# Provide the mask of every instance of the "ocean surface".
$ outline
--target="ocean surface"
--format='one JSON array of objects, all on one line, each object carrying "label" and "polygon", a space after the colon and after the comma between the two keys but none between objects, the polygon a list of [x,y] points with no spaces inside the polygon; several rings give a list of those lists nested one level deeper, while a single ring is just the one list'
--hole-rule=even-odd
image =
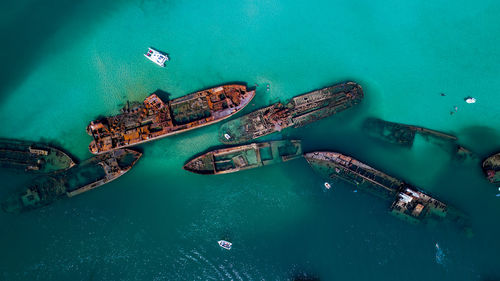
[{"label": "ocean surface", "polygon": [[[202,176],[183,171],[182,165],[193,156],[220,144],[216,136],[221,123],[139,146],[145,155],[129,173],[109,184],[70,199],[62,200],[40,210],[19,214],[0,213],[0,280],[293,280],[300,277],[333,280],[500,280],[500,199],[498,190],[486,181],[479,166],[482,158],[500,150],[500,38],[498,34],[500,7],[499,1],[337,1],[260,0],[220,1],[114,1],[26,0],[0,3],[0,121],[0,137],[44,141],[59,145],[80,161],[92,156],[86,149],[91,140],[84,130],[89,122],[99,116],[116,114],[126,101],[140,101],[159,88],[174,98],[208,87],[235,81],[258,85],[256,97],[243,112],[249,112],[267,104],[350,79],[362,84],[366,97],[359,106],[302,128],[283,131],[266,139],[301,138],[305,151],[325,150],[341,152],[409,182],[462,210],[469,216],[474,235],[470,237],[451,225],[410,225],[387,214],[390,203],[358,191],[341,182],[332,182],[333,189],[326,191],[320,178],[303,159],[228,175]],[[477,153],[477,158],[461,162],[441,148],[418,137],[412,149],[399,148],[367,137],[360,127],[366,117],[377,117],[390,121],[418,125],[455,134],[461,144]],[[1,200],[31,178],[18,172],[0,170]],[[162,69],[143,57],[148,45],[168,52],[172,60]],[[216,244],[221,238],[233,242],[233,249],[227,252]],[[465,104],[464,97],[475,96],[477,104]]]}]

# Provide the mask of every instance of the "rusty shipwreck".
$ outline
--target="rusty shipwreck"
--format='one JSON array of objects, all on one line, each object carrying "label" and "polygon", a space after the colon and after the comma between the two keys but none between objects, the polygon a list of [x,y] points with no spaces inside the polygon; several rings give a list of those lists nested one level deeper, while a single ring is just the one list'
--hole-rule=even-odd
[{"label": "rusty shipwreck", "polygon": [[401,219],[414,223],[440,220],[445,218],[467,228],[467,222],[461,212],[454,208],[432,197],[415,187],[403,181],[388,175],[350,157],[339,153],[331,152],[314,152],[303,155],[314,170],[324,177],[330,179],[337,179],[345,181],[353,185],[358,189],[361,189],[380,197],[392,201],[389,209],[390,213]]},{"label": "rusty shipwreck", "polygon": [[412,147],[416,134],[419,134],[431,141],[442,142],[453,142],[457,140],[457,137],[446,133],[421,127],[386,121],[378,118],[366,118],[363,124],[363,130],[372,137],[376,138],[395,144],[408,147]]},{"label": "rusty shipwreck", "polygon": [[0,139],[0,167],[4,168],[15,169],[31,172],[45,174],[53,173],[66,170],[74,166],[75,164],[71,157],[63,151],[57,148],[41,143],[20,140]]},{"label": "rusty shipwreck", "polygon": [[371,137],[388,143],[397,145],[408,148],[412,147],[417,135],[421,136],[426,141],[437,145],[444,149],[450,151],[457,160],[463,160],[476,157],[475,153],[464,147],[458,143],[458,138],[451,134],[417,126],[398,123],[386,121],[378,118],[370,117],[365,119],[362,126],[365,133]]},{"label": "rusty shipwreck", "polygon": [[189,161],[184,167],[185,170],[200,174],[223,174],[235,172],[283,162],[302,157],[301,141],[297,140],[281,140],[279,141],[274,141],[258,143],[253,143],[235,147],[226,148],[210,151]]},{"label": "rusty shipwreck", "polygon": [[215,123],[225,119],[240,111],[251,101],[255,94],[255,90],[250,90],[243,84],[229,84],[207,89],[168,101],[163,101],[155,94],[148,96],[143,103],[137,103],[129,104],[123,109],[121,114],[93,121],[87,126],[87,131],[94,139],[89,146],[90,152],[97,154],[142,143]]},{"label": "rusty shipwreck", "polygon": [[482,166],[484,172],[487,178],[491,183],[496,185],[500,187],[500,153],[498,153],[491,156],[490,156],[483,161]]},{"label": "rusty shipwreck", "polygon": [[234,144],[243,143],[272,133],[277,132],[289,127],[300,127],[315,121],[332,115],[349,108],[359,103],[363,97],[363,92],[361,86],[353,82],[345,82],[297,96],[284,103],[279,102],[255,111],[243,116],[227,122],[221,126],[219,133],[219,139],[222,143],[229,144]]},{"label": "rusty shipwreck", "polygon": [[56,174],[38,177],[28,184],[28,187],[20,192],[14,194],[1,204],[5,212],[20,212],[38,208],[48,205],[57,200],[66,197],[71,197],[95,188],[112,181],[123,175],[132,168],[142,154],[136,151],[128,149],[121,149],[98,155],[86,160],[70,169]]}]

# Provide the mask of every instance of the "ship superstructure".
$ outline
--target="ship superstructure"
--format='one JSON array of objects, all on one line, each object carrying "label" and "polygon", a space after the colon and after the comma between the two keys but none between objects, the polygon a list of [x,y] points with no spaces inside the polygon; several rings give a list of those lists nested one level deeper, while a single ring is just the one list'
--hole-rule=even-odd
[{"label": "ship superstructure", "polygon": [[280,141],[274,141],[258,143],[253,143],[245,145],[234,147],[219,149],[208,152],[189,161],[184,167],[185,170],[200,174],[222,174],[236,172],[242,170],[250,169],[273,164],[283,162],[302,157],[301,141],[297,140],[282,140]]},{"label": "ship superstructure", "polygon": [[218,122],[233,115],[245,107],[255,95],[255,90],[248,90],[245,85],[237,84],[231,84],[208,89],[191,94],[165,102],[155,94],[150,95],[143,103],[128,104],[119,115],[108,117],[91,122],[86,130],[94,139],[89,146],[90,152],[97,154],[134,145],[186,131]]},{"label": "ship superstructure", "polygon": [[284,103],[279,102],[255,111],[248,114],[225,123],[221,128],[219,134],[219,139],[222,143],[229,144],[234,144],[243,143],[272,133],[277,132],[289,127],[300,127],[315,121],[332,115],[349,108],[359,103],[363,97],[363,92],[361,86],[353,82],[346,82],[297,96]]},{"label": "ship superstructure", "polygon": [[128,149],[122,149],[95,156],[66,171],[48,176],[41,176],[32,181],[25,190],[8,198],[2,205],[3,209],[8,212],[19,212],[42,207],[64,197],[71,197],[84,192],[95,188],[114,180],[130,170],[142,154],[136,151]]},{"label": "ship superstructure", "polygon": [[390,213],[405,220],[415,223],[432,219],[440,219],[445,217],[460,224],[464,223],[461,213],[457,210],[434,198],[426,194],[417,188],[403,181],[388,175],[350,157],[336,152],[314,152],[303,155],[314,170],[318,172],[327,179],[338,179],[346,181],[352,184],[357,188],[365,190],[380,197],[391,200]]}]

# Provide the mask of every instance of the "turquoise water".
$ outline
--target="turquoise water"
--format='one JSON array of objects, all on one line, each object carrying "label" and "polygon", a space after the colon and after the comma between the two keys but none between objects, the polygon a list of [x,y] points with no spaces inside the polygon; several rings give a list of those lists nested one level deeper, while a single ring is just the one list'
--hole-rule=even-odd
[{"label": "turquoise water", "polygon": [[[340,151],[421,187],[469,214],[475,235],[470,239],[452,227],[441,225],[430,227],[409,225],[387,214],[388,203],[337,182],[329,192],[323,191],[323,182],[303,160],[222,176],[201,176],[182,171],[182,165],[194,155],[220,144],[216,141],[219,124],[145,144],[143,157],[129,173],[108,185],[39,210],[19,215],[1,213],[0,248],[0,280],[286,280],[298,276],[315,276],[325,280],[409,280],[488,280],[500,278],[499,240],[500,199],[495,188],[484,181],[478,159],[462,163],[453,161],[447,152],[418,138],[410,151],[367,138],[360,129],[363,119],[370,116],[456,133],[462,144],[477,152],[480,158],[499,150],[500,58],[498,30],[500,6],[496,1],[386,1],[380,4],[373,1],[170,1],[55,1],[51,4],[28,0],[1,4],[0,27],[2,31],[0,83],[0,136],[54,142],[82,161],[90,156],[85,125],[100,115],[115,114],[127,99],[142,101],[149,93],[161,88],[174,98],[207,87],[238,80],[258,85],[257,95],[247,112],[272,102],[345,80],[354,80],[363,86],[366,98],[360,106],[297,130],[290,130],[268,138],[302,138],[305,151],[324,150]],[[3,197],[30,179],[18,173],[0,170]],[[171,62],[162,70],[141,55],[150,45],[170,53]],[[228,252],[216,245],[221,238],[233,241],[233,249]],[[468,106],[462,99],[472,94],[478,101]],[[455,105],[459,110],[451,115]]]}]

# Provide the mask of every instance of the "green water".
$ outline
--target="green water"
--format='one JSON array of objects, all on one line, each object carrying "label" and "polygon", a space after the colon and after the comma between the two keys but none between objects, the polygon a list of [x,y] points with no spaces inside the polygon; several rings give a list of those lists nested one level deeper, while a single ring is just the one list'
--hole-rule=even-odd
[{"label": "green water", "polygon": [[[410,225],[387,214],[389,203],[336,182],[328,193],[323,188],[323,180],[311,170],[303,159],[228,175],[202,176],[182,171],[182,165],[194,155],[217,145],[218,124],[142,145],[144,156],[129,173],[105,186],[39,210],[17,215],[0,213],[0,280],[286,280],[298,275],[318,276],[322,280],[402,280],[465,280],[500,279],[500,227],[498,223],[500,204],[496,189],[485,182],[478,161],[454,162],[446,151],[417,138],[411,151],[368,139],[360,129],[364,118],[371,116],[455,133],[462,144],[477,152],[480,158],[499,150],[500,58],[498,30],[500,6],[497,1],[312,1],[109,1],[26,1],[1,3],[0,27],[2,31],[0,82],[0,137],[50,141],[64,148],[81,161],[91,156],[87,149],[91,139],[85,132],[86,124],[100,115],[115,114],[127,100],[141,101],[150,93],[160,88],[175,98],[203,88],[238,80],[258,85],[256,98],[244,112],[340,81],[353,80],[364,86],[365,99],[359,106],[306,127],[273,135],[267,139],[292,138],[303,139],[303,151],[328,150],[345,153],[416,185],[469,214],[475,235],[470,239],[452,227],[441,225],[431,227]],[[19,173],[0,170],[2,198],[30,179]],[[164,70],[142,57],[149,45],[168,52],[172,59]],[[215,241],[222,239],[233,241],[233,249],[225,252]],[[446,255],[439,263],[436,257],[436,241]],[[469,106],[462,99],[471,94],[478,103]],[[455,105],[459,110],[451,115]]]}]

